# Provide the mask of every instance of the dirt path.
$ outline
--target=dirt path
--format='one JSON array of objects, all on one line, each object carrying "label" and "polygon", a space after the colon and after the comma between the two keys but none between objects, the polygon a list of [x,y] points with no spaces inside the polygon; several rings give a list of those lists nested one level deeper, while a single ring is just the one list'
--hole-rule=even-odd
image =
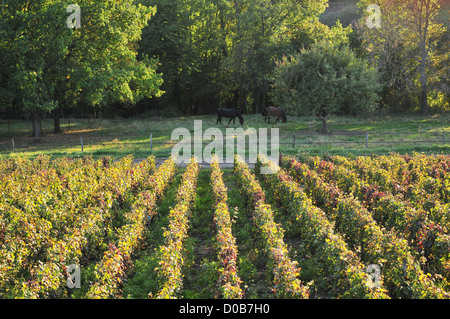
[{"label": "dirt path", "polygon": [[[156,167],[159,167],[163,162],[169,158],[170,157],[156,157],[155,159]],[[232,169],[234,164],[232,163],[223,163],[219,166],[223,169],[230,168]],[[206,162],[202,161],[204,162],[200,163],[202,168],[210,169],[210,164]],[[134,163],[138,163],[145,159],[146,158],[136,158],[135,160],[134,158]],[[248,163],[248,160],[247,163],[249,167],[249,168],[253,169],[255,164],[251,163]],[[183,163],[182,163],[177,166],[179,167],[186,167],[187,165]]]}]

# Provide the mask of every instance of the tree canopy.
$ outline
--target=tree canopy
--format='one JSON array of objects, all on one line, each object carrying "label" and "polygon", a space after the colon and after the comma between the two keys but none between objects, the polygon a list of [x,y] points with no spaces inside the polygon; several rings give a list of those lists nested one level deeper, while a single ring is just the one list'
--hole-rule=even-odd
[{"label": "tree canopy", "polygon": [[[436,109],[450,109],[449,98],[448,74],[449,56],[449,34],[448,27],[442,23],[441,14],[447,17],[448,25],[448,10],[450,0],[361,0],[358,5],[364,14],[359,24],[359,28],[363,41],[363,45],[367,50],[369,59],[378,69],[382,75],[382,82],[384,86],[382,96],[382,107],[399,112],[405,112],[418,109],[427,115],[430,105]],[[370,14],[365,8],[370,4],[375,4],[379,6],[381,11],[380,26],[376,28],[367,27],[367,19]]]},{"label": "tree canopy", "polygon": [[233,0],[197,1],[175,0],[148,0],[144,3],[154,3],[158,11],[145,30],[139,51],[160,58],[162,72],[165,77],[164,89],[167,93],[160,102],[165,106],[170,105],[191,114],[215,112],[215,108],[222,106],[234,107],[244,112],[259,112],[271,103],[271,83],[276,59],[281,58],[283,54],[292,54],[310,46],[319,39],[333,39],[343,41],[350,29],[345,30],[339,25],[331,29],[319,22],[319,15],[324,12],[327,6],[327,0],[314,1],[300,0]]},{"label": "tree canopy", "polygon": [[284,57],[278,62],[274,78],[274,103],[296,115],[316,115],[323,120],[323,132],[326,133],[326,115],[331,114],[345,114],[355,115],[365,110],[375,109],[378,98],[379,85],[377,71],[370,67],[366,60],[356,57],[355,53],[346,45],[338,46],[328,41],[314,43],[309,50],[304,49],[298,54],[288,57]]},{"label": "tree canopy", "polygon": [[[69,23],[74,3],[69,0],[47,0],[25,1],[1,0],[0,6],[0,110],[10,109],[27,115],[32,119],[34,136],[41,136],[40,119],[42,114],[51,112],[55,122],[55,132],[59,131],[59,115],[61,111],[88,106],[92,110],[106,110],[116,105],[124,111],[145,104],[144,110],[160,109],[180,111],[186,114],[211,114],[219,107],[235,108],[243,112],[259,113],[272,103],[283,107],[295,114],[320,112],[327,104],[328,112],[352,114],[363,104],[394,112],[404,112],[419,109],[423,111],[449,109],[448,51],[448,28],[442,24],[442,11],[450,0],[359,0],[361,21],[344,28],[340,23],[325,25],[319,21],[328,6],[328,0],[98,0],[77,0],[79,26]],[[379,5],[381,13],[381,27],[367,27],[368,8],[371,3]],[[322,87],[299,81],[307,74],[321,83]],[[286,93],[287,88],[305,92],[300,107],[298,94]],[[381,85],[381,90],[376,89],[375,81]]]},{"label": "tree canopy", "polygon": [[44,0],[19,2],[6,0],[1,2],[1,16],[0,29],[2,41],[0,45],[2,75],[1,80],[3,108],[15,104],[23,111],[30,114],[33,121],[33,135],[37,137],[41,136],[40,117],[43,111],[54,111],[60,108],[70,107],[80,102],[93,106],[104,106],[115,101],[134,103],[144,97],[158,96],[162,93],[159,88],[162,83],[162,76],[156,72],[156,61],[143,57],[140,61],[136,57],[136,44],[141,35],[141,31],[155,11],[154,7],[147,7],[129,0],[120,2],[108,0],[95,1],[81,0],[77,2],[81,10],[81,19],[80,28],[69,28],[67,21],[71,14],[66,11],[71,2],[60,0],[48,1]]}]

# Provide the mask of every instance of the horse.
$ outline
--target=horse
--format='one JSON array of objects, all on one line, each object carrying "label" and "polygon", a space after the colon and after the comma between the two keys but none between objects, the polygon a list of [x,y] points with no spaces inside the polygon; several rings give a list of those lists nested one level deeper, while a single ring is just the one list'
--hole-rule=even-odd
[{"label": "horse", "polygon": [[265,117],[265,123],[268,118],[268,122],[270,125],[270,116],[278,117],[275,123],[279,123],[278,122],[281,116],[282,120],[282,122],[285,123],[287,122],[287,119],[285,114],[284,111],[278,108],[271,106],[270,106],[266,108],[262,115],[263,116]]},{"label": "horse", "polygon": [[218,108],[217,110],[218,116],[216,123],[217,125],[219,122],[222,123],[221,121],[222,117],[230,118],[228,125],[233,119],[233,124],[235,124],[235,118],[238,117],[241,125],[243,125],[244,121],[243,117],[242,116],[237,110],[233,109]]}]

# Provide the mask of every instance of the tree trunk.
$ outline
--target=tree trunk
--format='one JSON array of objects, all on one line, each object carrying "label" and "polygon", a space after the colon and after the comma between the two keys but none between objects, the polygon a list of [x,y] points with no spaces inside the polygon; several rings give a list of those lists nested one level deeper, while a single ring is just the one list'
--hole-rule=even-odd
[{"label": "tree trunk", "polygon": [[41,116],[41,112],[39,111],[34,111],[32,114],[33,135],[33,137],[38,138],[42,136],[42,129]]},{"label": "tree trunk", "polygon": [[234,2],[235,6],[236,22],[237,28],[237,32],[240,32],[240,11],[239,0],[235,0]]},{"label": "tree trunk", "polygon": [[421,18],[422,12],[420,12],[419,19],[419,36],[420,42],[419,44],[421,57],[420,64],[420,81],[421,85],[420,104],[421,109],[423,114],[427,115],[428,111],[427,94],[427,78],[426,71],[428,55],[429,51],[427,47],[427,40],[429,36],[430,10],[429,4],[425,4],[424,11],[425,9],[425,19],[423,27],[422,25]]},{"label": "tree trunk", "polygon": [[323,135],[327,135],[328,133],[327,125],[327,121],[326,116],[320,116],[319,118],[321,119],[322,123],[322,133]]},{"label": "tree trunk", "polygon": [[254,88],[253,95],[253,106],[252,104],[253,109],[253,113],[261,113],[262,107],[262,100],[263,95],[262,91],[259,87],[255,89]]},{"label": "tree trunk", "polygon": [[54,133],[61,133],[60,120],[61,112],[61,108],[58,107],[58,108],[53,111],[54,127]]},{"label": "tree trunk", "polygon": [[422,83],[421,86],[421,95],[420,99],[421,107],[423,115],[427,115],[428,114],[428,110],[427,93],[427,87],[426,83]]},{"label": "tree trunk", "polygon": [[327,135],[328,133],[327,122],[327,118],[328,112],[326,110],[322,109],[323,110],[320,110],[318,114],[315,115],[322,121],[322,129],[321,133],[324,135]]},{"label": "tree trunk", "polygon": [[420,101],[420,105],[423,115],[427,115],[428,111],[427,92],[427,87],[426,66],[426,53],[422,53],[421,61],[420,66],[420,80],[421,86]]}]

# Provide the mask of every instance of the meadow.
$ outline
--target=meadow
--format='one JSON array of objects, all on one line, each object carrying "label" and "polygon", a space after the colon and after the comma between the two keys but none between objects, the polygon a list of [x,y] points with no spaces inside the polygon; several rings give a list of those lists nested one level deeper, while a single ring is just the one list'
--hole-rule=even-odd
[{"label": "meadow", "polygon": [[[226,128],[239,128],[239,124],[228,124],[224,120],[222,125],[216,125],[216,115],[176,117],[146,115],[127,119],[83,119],[65,118],[61,119],[62,134],[53,134],[53,121],[49,119],[43,121],[44,137],[37,139],[30,137],[30,123],[26,121],[0,121],[0,156],[35,156],[43,154],[55,157],[78,157],[90,154],[96,158],[107,155],[118,157],[123,157],[132,154],[137,158],[145,158],[150,155],[161,157],[171,156],[171,149],[177,141],[170,141],[173,130],[181,127],[193,132],[194,120],[202,120],[203,131],[209,128],[220,128],[225,135]],[[415,115],[367,115],[354,117],[348,116],[331,116],[329,122],[330,135],[319,135],[321,124],[317,117],[288,117],[287,123],[267,124],[260,114],[245,115],[244,129],[253,128],[279,128],[280,138],[280,152],[293,155],[305,151],[319,155],[324,153],[345,155],[354,154],[360,155],[375,154],[385,154],[391,152],[407,153],[412,151],[439,153],[448,153],[450,146],[450,114],[445,113],[427,116]],[[366,131],[369,135],[366,149]],[[82,152],[80,138],[84,139]],[[15,153],[12,145],[12,138],[14,138]],[[205,145],[212,140],[204,140]],[[152,146],[150,140],[150,133],[152,137]]]}]

